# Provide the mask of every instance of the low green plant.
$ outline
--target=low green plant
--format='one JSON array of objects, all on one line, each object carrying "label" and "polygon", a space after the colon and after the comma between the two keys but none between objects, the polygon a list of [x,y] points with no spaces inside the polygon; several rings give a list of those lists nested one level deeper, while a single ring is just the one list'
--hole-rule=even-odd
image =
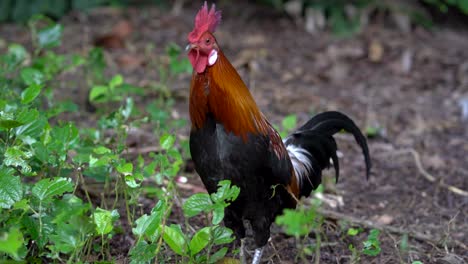
[{"label": "low green plant", "polygon": [[[359,263],[361,259],[361,254],[374,257],[380,254],[381,250],[379,238],[380,230],[376,229],[371,229],[367,237],[362,244],[362,248],[358,248],[352,243],[349,244],[348,247],[352,254],[352,263]],[[346,235],[350,237],[356,237],[364,231],[362,228],[354,228],[350,227],[347,231]]]},{"label": "low green plant", "polygon": [[289,134],[291,132],[297,127],[297,116],[293,114],[291,115],[289,115],[283,118],[281,122],[281,126],[275,125],[274,126],[276,130],[277,130],[281,137],[282,138],[286,138]]},{"label": "low green plant", "polygon": [[[307,256],[315,255],[316,260],[320,260],[321,234],[321,227],[325,218],[320,214],[316,210],[322,206],[321,200],[314,198],[312,198],[309,206],[305,206],[301,200],[296,209],[285,209],[282,214],[276,218],[275,223],[282,227],[287,235],[295,237],[296,241],[296,247],[300,253],[296,257],[296,262],[300,260],[305,263],[308,262],[306,255]],[[315,233],[315,243],[312,244],[307,242],[308,237],[310,233]],[[313,192],[323,192],[323,186],[321,185]]]},{"label": "low green plant", "polygon": [[[175,143],[175,136],[161,132],[160,140],[161,152],[151,154],[146,159],[140,156],[135,160],[128,160],[126,140],[130,129],[151,121],[146,116],[138,115],[131,95],[141,94],[142,89],[125,83],[122,76],[116,75],[107,82],[103,74],[105,66],[101,49],[92,49],[86,57],[73,54],[58,54],[54,50],[61,42],[62,26],[42,16],[38,16],[28,23],[32,32],[33,48],[31,52],[19,44],[10,44],[5,54],[0,55],[0,260],[11,260],[33,262],[44,261],[62,263],[75,263],[94,256],[104,261],[112,260],[110,249],[110,240],[123,231],[118,225],[125,221],[131,226],[139,229],[140,222],[135,223],[140,195],[149,190],[156,194],[160,201],[154,212],[164,204],[168,208],[174,203],[173,196],[165,196],[167,191],[177,193],[174,180],[184,161]],[[63,102],[55,99],[58,87],[64,86],[60,78],[63,73],[74,73],[78,69],[83,70],[86,76],[84,85],[92,86],[89,100],[99,106],[95,127],[84,127],[59,119],[62,112],[78,110],[78,105],[68,101]],[[141,184],[152,177],[159,186],[146,189]],[[99,191],[94,190],[89,186],[89,182],[99,183]],[[214,227],[212,231],[216,234],[221,230]]]},{"label": "low green plant", "polygon": [[[137,225],[133,230],[133,234],[137,237],[137,241],[129,253],[131,257],[131,263],[151,263],[156,257],[159,261],[163,261],[186,263],[215,263],[224,257],[228,250],[227,246],[213,250],[215,246],[221,246],[230,243],[234,240],[233,233],[230,229],[220,225],[220,223],[224,217],[224,210],[230,203],[236,199],[240,191],[238,187],[230,185],[230,181],[221,181],[217,192],[210,195],[205,193],[201,193],[195,194],[188,198],[182,207],[184,214],[187,219],[203,213],[207,218],[211,213],[211,221],[204,227],[192,234],[187,230],[184,231],[180,224],[168,224],[167,219],[173,205],[170,201],[166,201],[160,200],[158,204],[154,207],[150,215],[144,215],[135,221]],[[175,255],[174,258],[162,253],[163,246],[166,246],[172,250]],[[189,227],[188,220],[185,225]]]}]

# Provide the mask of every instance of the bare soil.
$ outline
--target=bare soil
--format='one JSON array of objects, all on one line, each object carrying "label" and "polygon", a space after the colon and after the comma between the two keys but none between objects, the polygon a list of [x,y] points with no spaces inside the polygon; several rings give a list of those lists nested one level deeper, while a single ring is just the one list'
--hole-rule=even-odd
[{"label": "bare soil", "polygon": [[[390,25],[373,23],[365,27],[362,32],[348,38],[337,38],[328,31],[311,35],[287,16],[249,4],[236,5],[223,5],[223,21],[216,34],[220,46],[237,68],[250,88],[260,108],[273,123],[278,123],[288,114],[297,114],[299,123],[305,122],[312,114],[327,110],[339,110],[351,116],[363,130],[367,127],[380,127],[379,135],[369,140],[373,164],[371,178],[366,182],[363,159],[357,146],[349,136],[339,135],[339,147],[343,154],[340,180],[336,185],[328,184],[325,192],[342,198],[343,204],[336,207],[325,204],[325,210],[340,214],[326,214],[319,263],[350,263],[353,256],[347,245],[352,244],[360,248],[372,225],[381,228],[381,254],[376,257],[361,256],[359,263],[410,263],[416,259],[426,263],[465,263],[468,259],[468,198],[449,186],[468,191],[468,120],[463,120],[460,105],[461,98],[468,98],[468,30],[447,27],[437,28],[431,31],[416,26],[406,33]],[[99,9],[86,14],[73,13],[62,19],[65,29],[65,36],[61,50],[86,54],[97,37],[110,32],[118,22],[128,21],[132,28],[122,47],[106,50],[106,60],[110,66],[109,73],[123,73],[127,82],[143,86],[159,81],[157,62],[165,60],[164,49],[170,41],[185,46],[187,34],[191,29],[198,4],[192,4],[176,14],[153,8],[120,10],[112,9]],[[297,252],[295,239],[284,235],[278,227],[273,227],[272,241],[264,253],[264,263],[295,263]],[[176,101],[173,113],[187,119],[190,74],[183,74],[171,82],[170,91]],[[77,87],[62,87],[61,98],[73,98],[84,109],[68,118],[87,124],[94,123],[93,113],[85,111],[86,88],[77,81]],[[27,29],[12,25],[0,25],[0,38],[25,44],[30,42]],[[122,236],[113,242],[114,256],[124,262],[132,241]],[[189,179],[190,187],[181,191],[184,195],[203,190],[203,186],[191,169],[184,173]],[[364,227],[364,233],[355,237],[346,236],[346,229],[341,228],[342,221]],[[138,146],[158,145],[156,140],[136,138],[134,144]],[[409,233],[408,250],[403,252],[399,248],[404,233]],[[138,101],[141,107],[155,98],[145,98]],[[315,237],[311,235],[304,243],[308,245],[315,243]],[[188,127],[178,132],[181,136],[188,136]],[[150,209],[153,201],[145,199]],[[333,171],[326,176],[332,180]]]}]

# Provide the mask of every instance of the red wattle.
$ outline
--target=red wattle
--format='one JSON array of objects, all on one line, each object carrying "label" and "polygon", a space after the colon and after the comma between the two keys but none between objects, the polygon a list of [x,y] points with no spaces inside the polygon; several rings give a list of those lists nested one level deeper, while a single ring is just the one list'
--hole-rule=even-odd
[{"label": "red wattle", "polygon": [[198,73],[203,73],[205,70],[208,63],[208,57],[199,53],[199,51],[192,49],[188,54],[189,61],[190,61],[193,67],[196,71]]}]

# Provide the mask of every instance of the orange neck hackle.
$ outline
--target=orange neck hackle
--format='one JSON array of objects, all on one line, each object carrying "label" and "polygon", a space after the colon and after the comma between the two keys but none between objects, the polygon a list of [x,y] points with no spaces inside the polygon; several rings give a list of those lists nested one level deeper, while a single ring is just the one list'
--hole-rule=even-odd
[{"label": "orange neck hackle", "polygon": [[201,73],[194,72],[192,79],[190,95],[190,115],[193,129],[198,129],[204,126],[207,115],[210,114],[214,117],[216,121],[222,124],[228,133],[230,132],[247,140],[247,134],[267,134],[267,125],[250,92],[234,68],[220,50],[218,61],[212,66],[207,68],[205,72]]}]

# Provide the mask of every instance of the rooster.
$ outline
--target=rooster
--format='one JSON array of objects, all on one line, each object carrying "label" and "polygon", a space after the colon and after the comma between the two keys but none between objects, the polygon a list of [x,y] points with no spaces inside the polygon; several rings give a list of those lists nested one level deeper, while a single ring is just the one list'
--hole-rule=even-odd
[{"label": "rooster", "polygon": [[241,259],[245,264],[244,245],[245,229],[243,221],[248,220],[252,229],[256,247],[252,263],[260,263],[263,250],[270,236],[270,227],[275,218],[286,208],[295,208],[298,199],[311,193],[321,182],[321,172],[332,164],[338,180],[339,168],[337,153],[337,145],[333,137],[335,133],[344,130],[352,134],[362,150],[365,160],[367,178],[370,172],[371,163],[366,139],[352,120],[341,112],[325,112],[315,116],[293,133],[283,140],[259,109],[250,92],[235,69],[223,53],[213,33],[221,20],[221,12],[216,10],[214,3],[209,10],[206,1],[195,17],[195,26],[188,36],[188,57],[193,67],[193,71],[190,89],[189,110],[192,125],[190,135],[190,149],[196,170],[209,193],[215,192],[219,181],[227,179],[240,188],[240,193],[237,199],[226,208],[224,221],[225,225],[233,230],[236,236],[241,242]]}]

